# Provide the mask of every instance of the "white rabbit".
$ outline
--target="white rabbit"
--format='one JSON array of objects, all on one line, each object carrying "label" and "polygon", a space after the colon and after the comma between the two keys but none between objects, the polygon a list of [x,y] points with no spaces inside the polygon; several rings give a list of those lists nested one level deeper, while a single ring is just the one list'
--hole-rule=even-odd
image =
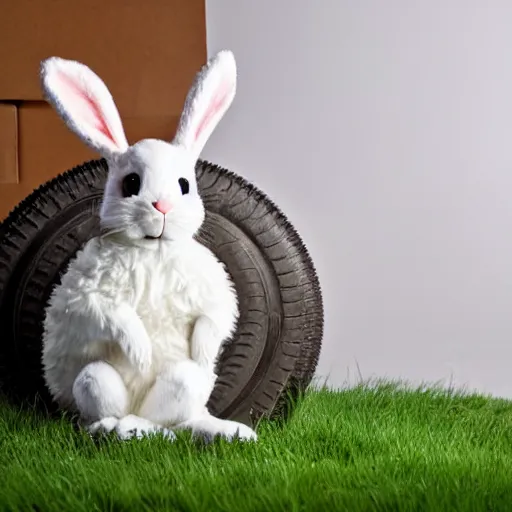
[{"label": "white rabbit", "polygon": [[234,330],[238,315],[237,297],[227,271],[215,255],[193,238],[204,220],[204,209],[195,178],[195,164],[206,141],[232,102],[236,89],[236,64],[232,52],[222,50],[206,64],[197,75],[186,99],[176,136],[171,143],[153,139],[144,139],[131,146],[127,142],[119,114],[111,95],[103,81],[84,64],[55,57],[41,63],[41,82],[46,97],[66,123],[83,141],[107,159],[109,172],[100,212],[101,236],[91,239],[71,262],[59,286],[54,289],[46,311],[42,357],[45,381],[53,397],[61,407],[78,411],[89,432],[115,432],[122,439],[159,432],[173,439],[175,429],[190,429],[194,434],[256,440],[256,433],[246,425],[213,417],[205,407],[215,381],[215,361],[222,343]]}]

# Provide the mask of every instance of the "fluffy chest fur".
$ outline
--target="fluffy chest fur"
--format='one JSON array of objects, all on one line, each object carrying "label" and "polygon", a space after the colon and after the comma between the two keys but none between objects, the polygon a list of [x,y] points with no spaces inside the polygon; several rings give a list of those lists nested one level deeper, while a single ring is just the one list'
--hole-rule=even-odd
[{"label": "fluffy chest fur", "polygon": [[130,250],[126,253],[117,251],[109,252],[108,248],[103,250],[104,271],[98,271],[97,286],[102,290],[102,294],[112,297],[115,302],[129,304],[141,318],[152,341],[156,359],[162,356],[169,358],[189,357],[189,341],[196,319],[206,311],[215,298],[220,299],[229,285],[227,278],[221,266],[210,253],[197,243],[192,242],[185,245],[175,246],[165,243],[154,250]]},{"label": "fluffy chest fur", "polygon": [[[227,323],[234,325],[237,313],[236,297],[227,273],[223,266],[208,249],[193,240],[176,243],[156,243],[149,247],[121,247],[113,242],[99,238],[90,241],[70,265],[59,287],[55,290],[47,314],[47,344],[57,343],[65,350],[73,350],[82,345],[89,354],[93,347],[92,340],[79,340],[83,332],[76,323],[76,318],[86,316],[88,307],[94,298],[100,296],[114,306],[130,305],[142,320],[153,345],[153,356],[155,363],[174,361],[190,357],[190,338],[196,319],[212,309],[224,308]],[[76,338],[81,343],[73,343],[69,336]]]}]

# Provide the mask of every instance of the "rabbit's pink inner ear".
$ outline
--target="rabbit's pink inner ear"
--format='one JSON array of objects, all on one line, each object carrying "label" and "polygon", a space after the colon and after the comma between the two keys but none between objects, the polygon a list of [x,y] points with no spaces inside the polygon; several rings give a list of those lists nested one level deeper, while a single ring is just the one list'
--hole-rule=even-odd
[{"label": "rabbit's pink inner ear", "polygon": [[216,93],[197,126],[195,133],[195,142],[199,139],[204,130],[219,112],[223,111],[230,94],[232,87],[230,82],[226,81],[221,84],[219,89]]},{"label": "rabbit's pink inner ear", "polygon": [[79,85],[69,76],[64,73],[58,72],[55,77],[59,90],[59,97],[61,102],[66,105],[73,105],[74,116],[76,121],[80,123],[84,128],[88,126],[99,132],[117,149],[119,148],[119,143],[111,132],[107,124],[99,104],[86,93],[89,92]]}]

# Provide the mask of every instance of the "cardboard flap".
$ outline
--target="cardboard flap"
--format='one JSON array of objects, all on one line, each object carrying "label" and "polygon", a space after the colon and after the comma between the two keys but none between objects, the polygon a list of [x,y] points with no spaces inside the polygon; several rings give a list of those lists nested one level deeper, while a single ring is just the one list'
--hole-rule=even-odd
[{"label": "cardboard flap", "polygon": [[40,61],[48,57],[57,56],[82,62],[94,70],[108,86],[122,115],[153,116],[161,113],[176,114],[180,112],[188,89],[196,73],[206,61],[205,0],[148,0],[144,1],[126,0],[60,0],[44,1],[22,0],[3,0],[0,18],[0,68],[2,72],[0,83],[0,100],[13,101],[41,101],[42,95],[39,79]]},{"label": "cardboard flap", "polygon": [[0,103],[0,184],[16,184],[19,182],[18,163],[18,128],[17,109],[15,105],[7,103]]}]

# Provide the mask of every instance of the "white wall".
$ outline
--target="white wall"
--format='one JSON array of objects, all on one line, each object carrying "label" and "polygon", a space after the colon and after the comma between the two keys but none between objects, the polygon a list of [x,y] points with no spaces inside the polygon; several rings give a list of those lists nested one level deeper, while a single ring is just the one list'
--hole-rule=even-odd
[{"label": "white wall", "polygon": [[325,295],[326,325],[324,346],[318,372],[336,386],[357,378],[357,362],[363,377],[390,377],[429,382],[440,380],[512,397],[512,246],[512,1],[501,0],[207,0],[208,45],[210,54],[226,46],[234,51],[239,65],[239,85],[236,100],[202,155],[249,178],[278,202],[305,239],[317,267]]}]

